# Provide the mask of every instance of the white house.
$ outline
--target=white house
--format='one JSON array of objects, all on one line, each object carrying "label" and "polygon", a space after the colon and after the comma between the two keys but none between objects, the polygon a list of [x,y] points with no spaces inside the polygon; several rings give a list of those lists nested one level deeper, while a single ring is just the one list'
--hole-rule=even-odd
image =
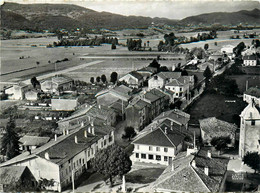
[{"label": "white house", "polygon": [[6,89],[5,88],[5,93],[7,94],[9,99],[14,100],[23,100],[25,97],[25,93],[30,90],[30,85],[28,85],[23,83],[19,83],[16,85],[14,85]]},{"label": "white house", "polygon": [[31,90],[25,93],[25,99],[30,101],[34,101],[38,99],[38,91],[34,90]]},{"label": "white house", "polygon": [[61,192],[66,187],[72,183],[72,174],[76,180],[84,170],[89,168],[89,160],[95,156],[96,152],[100,149],[106,148],[114,143],[114,130],[112,127],[102,124],[100,125],[82,125],[80,129],[75,130],[70,134],[68,130],[64,130],[63,136],[58,137],[46,144],[40,147],[30,151],[25,152],[12,159],[0,164],[0,167],[11,166],[27,166],[30,170],[34,176],[38,182],[41,178],[45,178],[48,180],[54,180],[54,185],[46,188],[49,190],[57,191]]},{"label": "white house", "polygon": [[72,88],[73,84],[73,79],[70,78],[66,76],[61,75],[57,75],[57,76],[50,78],[52,79],[43,80],[41,83],[41,90],[46,93],[56,93],[62,91],[70,90]]},{"label": "white house", "polygon": [[136,71],[133,71],[129,73],[120,78],[119,81],[125,81],[129,86],[134,88],[138,88],[142,86],[143,86],[143,84],[144,80],[142,75]]},{"label": "white house", "polygon": [[171,128],[163,127],[165,128],[158,127],[155,129],[151,129],[151,131],[141,136],[131,143],[134,144],[134,148],[132,156],[129,158],[134,162],[140,162],[158,164],[164,165],[168,165],[181,150],[182,150],[183,146],[184,135],[181,133]]},{"label": "white house", "polygon": [[181,72],[161,72],[157,74],[156,74],[149,79],[148,81],[148,85],[149,89],[158,88],[164,88],[165,84],[166,84],[171,81],[175,79],[179,79],[177,78],[181,77]]},{"label": "white house", "polygon": [[243,57],[243,66],[256,66],[257,64],[257,56],[255,55],[247,55]]}]

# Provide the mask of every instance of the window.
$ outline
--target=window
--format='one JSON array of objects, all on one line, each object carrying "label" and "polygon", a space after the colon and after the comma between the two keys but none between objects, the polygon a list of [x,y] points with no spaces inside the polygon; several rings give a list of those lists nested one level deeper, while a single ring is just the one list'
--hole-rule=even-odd
[{"label": "window", "polygon": [[146,159],[146,154],[141,154],[141,158],[143,159]]},{"label": "window", "polygon": [[168,157],[166,156],[164,156],[164,161],[168,162],[166,161],[168,161]]},{"label": "window", "polygon": [[149,151],[152,151],[153,150],[152,146],[149,146]]},{"label": "window", "polygon": [[90,157],[90,150],[88,150],[88,157]]},{"label": "window", "polygon": [[139,158],[139,153],[136,153],[136,158]]},{"label": "window", "polygon": [[168,148],[164,148],[164,152],[168,152]]},{"label": "window", "polygon": [[160,155],[156,155],[156,159],[157,161],[161,161],[161,156]]},{"label": "window", "polygon": [[148,159],[153,160],[153,158],[154,160],[153,155],[149,154]]},{"label": "window", "polygon": [[255,123],[255,120],[252,120],[251,122],[251,126],[252,124],[254,127]]},{"label": "window", "polygon": [[104,146],[106,146],[107,142],[106,138],[104,141]]},{"label": "window", "polygon": [[180,98],[182,95],[182,93],[179,93]]},{"label": "window", "polygon": [[82,164],[84,164],[84,159],[82,159]]},{"label": "window", "polygon": [[81,164],[81,159],[79,159],[79,164]]},{"label": "window", "polygon": [[156,147],[156,151],[160,151],[160,147]]}]

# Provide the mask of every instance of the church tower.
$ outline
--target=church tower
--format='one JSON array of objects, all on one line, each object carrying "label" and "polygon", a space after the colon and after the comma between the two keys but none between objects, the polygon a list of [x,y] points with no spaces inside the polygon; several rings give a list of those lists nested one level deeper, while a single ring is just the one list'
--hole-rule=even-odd
[{"label": "church tower", "polygon": [[239,149],[239,155],[242,159],[246,153],[249,152],[256,152],[260,153],[260,114],[259,110],[255,105],[254,101],[251,101],[248,105],[242,112],[240,116],[241,117],[240,130]]}]

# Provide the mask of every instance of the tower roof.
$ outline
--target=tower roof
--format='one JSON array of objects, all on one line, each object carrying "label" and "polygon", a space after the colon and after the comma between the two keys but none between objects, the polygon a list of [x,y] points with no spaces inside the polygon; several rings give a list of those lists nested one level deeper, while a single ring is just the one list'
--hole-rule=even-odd
[{"label": "tower roof", "polygon": [[251,101],[246,108],[242,111],[240,116],[244,118],[245,119],[253,120],[258,119],[260,120],[260,113],[258,109],[256,107],[253,101]]}]

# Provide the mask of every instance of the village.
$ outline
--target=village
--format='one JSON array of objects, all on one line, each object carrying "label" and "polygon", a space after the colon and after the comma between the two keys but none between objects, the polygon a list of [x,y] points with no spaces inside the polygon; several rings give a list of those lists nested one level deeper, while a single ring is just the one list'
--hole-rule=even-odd
[{"label": "village", "polygon": [[[74,80],[67,75],[59,74],[58,70],[53,76],[32,78],[9,87],[5,87],[1,97],[23,102],[4,111],[1,116],[2,140],[13,131],[5,131],[5,128],[15,129],[15,125],[19,127],[19,134],[14,135],[20,140],[12,146],[18,146],[17,152],[6,150],[6,154],[2,154],[0,168],[1,178],[6,179],[14,175],[17,181],[1,184],[1,191],[8,191],[17,189],[26,190],[32,190],[73,191],[156,191],[197,191],[201,192],[232,191],[252,191],[259,190],[259,182],[260,176],[254,172],[260,167],[245,160],[245,156],[251,157],[250,152],[260,153],[260,114],[259,110],[260,100],[260,90],[259,86],[249,87],[247,81],[246,90],[240,96],[246,104],[236,118],[237,124],[228,122],[220,119],[215,116],[205,116],[194,121],[194,117],[188,113],[192,111],[192,106],[207,92],[221,92],[234,97],[239,95],[233,84],[226,82],[228,89],[222,89],[217,80],[235,72],[238,68],[256,68],[259,72],[259,60],[256,55],[259,51],[259,40],[255,39],[249,47],[240,44],[236,47],[226,46],[217,52],[211,53],[206,51],[207,56],[199,60],[195,54],[185,63],[174,64],[170,69],[159,64],[164,58],[159,55],[142,68],[134,70],[120,76],[114,71],[108,79],[104,74],[100,77],[90,79],[90,83]],[[116,158],[107,158],[115,161],[105,160],[106,149],[116,149],[119,145],[126,153],[117,156],[125,156],[124,161],[120,167],[126,167],[126,170],[122,169],[122,173],[110,165],[103,168],[97,163],[93,164],[93,159],[99,158],[99,162],[106,161],[110,164],[116,164]],[[113,187],[104,181],[108,176]],[[236,103],[236,100],[225,100],[225,103]],[[107,167],[112,167],[114,171],[109,171]]]}]

